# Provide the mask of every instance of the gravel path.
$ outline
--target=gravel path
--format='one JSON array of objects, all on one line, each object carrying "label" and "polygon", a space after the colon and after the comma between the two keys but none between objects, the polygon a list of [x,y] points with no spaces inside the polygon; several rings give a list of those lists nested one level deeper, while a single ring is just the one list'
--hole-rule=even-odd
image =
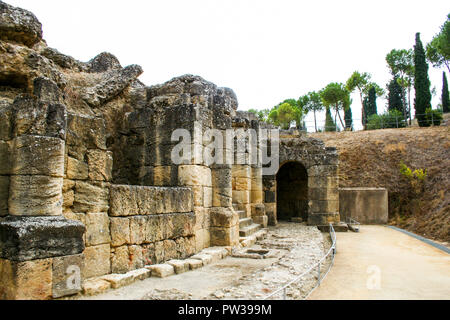
[{"label": "gravel path", "polygon": [[[331,242],[326,234],[322,234],[317,228],[298,224],[286,223],[280,223],[277,227],[271,228],[267,239],[260,241],[255,247],[280,251],[281,255],[280,259],[271,265],[241,278],[238,286],[230,286],[218,291],[211,295],[211,298],[226,299],[261,299],[284,285],[315,265],[329,249]],[[287,299],[300,299],[305,298],[308,293],[317,284],[317,272],[311,272],[287,289]],[[321,270],[325,270],[331,261],[326,261]],[[271,299],[278,299],[282,298],[281,294],[278,294]]]},{"label": "gravel path", "polygon": [[[261,299],[317,263],[330,247],[329,234],[322,234],[317,228],[293,223],[280,223],[277,227],[269,227],[269,232],[266,239],[259,242],[250,249],[270,249],[267,259],[255,259],[230,256],[222,260],[199,269],[165,278],[151,278],[92,297],[79,297],[83,299],[99,300],[106,299],[121,300],[126,299],[145,300],[214,299],[212,300],[223,299],[231,300],[240,299]],[[310,274],[289,289],[287,293],[288,299],[302,299],[316,283],[317,272]],[[273,299],[282,298],[278,296]],[[327,267],[326,263],[323,268]]]}]

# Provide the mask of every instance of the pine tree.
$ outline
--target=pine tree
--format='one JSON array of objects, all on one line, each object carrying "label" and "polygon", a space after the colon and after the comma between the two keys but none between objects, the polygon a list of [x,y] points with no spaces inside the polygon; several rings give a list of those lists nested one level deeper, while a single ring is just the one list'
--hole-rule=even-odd
[{"label": "pine tree", "polygon": [[415,80],[414,82],[415,92],[415,111],[419,126],[429,126],[428,122],[425,118],[425,114],[427,109],[431,109],[431,102],[430,81],[428,77],[428,65],[426,59],[425,52],[422,43],[420,39],[420,33],[416,33],[416,43],[414,47]]},{"label": "pine tree", "polygon": [[398,110],[399,111],[403,114],[404,108],[402,96],[402,89],[400,85],[398,83],[398,79],[399,78],[395,77],[391,80],[388,85],[388,111]]},{"label": "pine tree", "polygon": [[446,113],[450,112],[450,100],[449,95],[448,84],[445,72],[443,72],[443,79],[442,98],[442,104],[443,112]]},{"label": "pine tree", "polygon": [[329,107],[326,107],[326,114],[325,127],[325,131],[328,132],[332,132],[337,131],[336,125],[334,121],[333,120],[330,109]]}]

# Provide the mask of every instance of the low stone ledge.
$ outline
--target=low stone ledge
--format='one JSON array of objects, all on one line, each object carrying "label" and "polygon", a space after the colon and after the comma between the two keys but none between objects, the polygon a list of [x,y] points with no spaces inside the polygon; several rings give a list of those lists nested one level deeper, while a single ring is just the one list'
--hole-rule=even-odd
[{"label": "low stone ledge", "polygon": [[0,258],[16,261],[25,261],[55,257],[74,255],[82,253],[84,249],[83,235],[85,231],[85,226],[80,222],[72,220],[68,220],[63,217],[6,217],[0,223]]},{"label": "low stone ledge", "polygon": [[159,264],[155,265],[147,266],[145,267],[151,270],[151,276],[154,277],[164,278],[171,275],[175,274],[175,271],[173,266],[169,264]]},{"label": "low stone ledge", "polygon": [[197,254],[189,258],[199,260],[202,262],[203,266],[205,266],[213,262],[213,257],[211,255],[207,254]]},{"label": "low stone ledge", "polygon": [[200,268],[204,265],[203,264],[201,260],[193,259],[186,259],[185,262],[188,263],[190,271],[191,270],[195,270]]},{"label": "low stone ledge", "polygon": [[84,295],[91,296],[103,293],[110,289],[111,287],[111,283],[107,281],[100,278],[94,278],[86,280],[85,280],[82,286],[82,292]]},{"label": "low stone ledge", "polygon": [[184,260],[171,260],[166,262],[173,267],[176,274],[180,274],[189,271],[190,268],[189,263]]}]

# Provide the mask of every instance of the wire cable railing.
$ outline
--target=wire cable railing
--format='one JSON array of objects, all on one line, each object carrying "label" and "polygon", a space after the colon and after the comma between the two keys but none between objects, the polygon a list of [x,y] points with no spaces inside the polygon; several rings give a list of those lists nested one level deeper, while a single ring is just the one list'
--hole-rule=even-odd
[{"label": "wire cable railing", "polygon": [[[317,281],[315,285],[308,293],[303,300],[306,300],[317,287],[321,284],[322,280],[326,277],[334,263],[335,256],[337,252],[337,247],[336,234],[333,226],[330,222],[330,236],[332,241],[332,245],[326,254],[315,264],[306,271],[301,274],[278,289],[263,298],[263,300],[267,300],[272,298],[277,295],[282,294],[282,299],[287,301],[287,289],[291,286],[299,281],[305,276],[313,271],[317,270]],[[328,267],[325,273],[322,274],[321,269],[322,265],[329,256],[331,256],[331,262]]]}]

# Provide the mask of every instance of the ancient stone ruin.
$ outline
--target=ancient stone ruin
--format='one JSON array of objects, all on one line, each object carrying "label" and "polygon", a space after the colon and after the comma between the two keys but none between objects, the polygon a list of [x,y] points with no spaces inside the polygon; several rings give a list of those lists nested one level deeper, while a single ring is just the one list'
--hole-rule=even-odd
[{"label": "ancient stone ruin", "polygon": [[[248,159],[267,151],[262,143],[255,148],[225,148],[239,164],[206,163],[195,153],[211,144],[204,139],[208,132],[223,133],[231,129],[239,129],[244,138],[235,137],[236,146],[244,144],[254,132],[259,142],[266,125],[258,122],[251,114],[237,111],[239,101],[231,89],[218,87],[198,76],[184,75],[160,85],[146,86],[137,79],[143,71],[138,65],[123,67],[113,55],[104,52],[87,62],[80,62],[47,46],[42,37],[42,26],[33,14],[0,1],[0,299],[44,299],[59,298],[81,292],[83,281],[111,274],[120,274],[174,259],[185,259],[208,247],[221,246],[230,248],[248,245],[255,241],[255,234],[282,219],[306,222],[311,225],[325,225],[339,222],[338,157],[335,149],[325,147],[321,141],[307,137],[294,130],[279,132],[279,170],[270,175],[263,175],[264,166],[261,162],[251,163]],[[179,141],[173,141],[173,132],[182,128],[192,136],[192,156],[179,164],[174,163],[172,154]],[[68,278],[79,273],[81,278],[68,287]]]}]

